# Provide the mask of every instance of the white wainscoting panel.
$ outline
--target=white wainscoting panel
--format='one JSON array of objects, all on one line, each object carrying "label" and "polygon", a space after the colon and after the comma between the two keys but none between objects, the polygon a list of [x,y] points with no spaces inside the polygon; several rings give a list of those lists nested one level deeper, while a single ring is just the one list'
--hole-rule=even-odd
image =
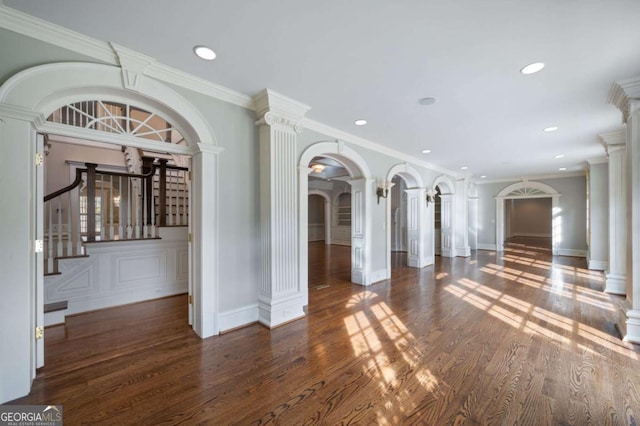
[{"label": "white wainscoting panel", "polygon": [[163,297],[187,292],[189,263],[188,252],[188,234],[187,227],[175,227],[164,233],[160,230],[161,239],[88,243],[84,246],[88,257],[59,260],[60,275],[47,277],[45,284],[45,304],[61,301],[68,301],[67,315],[98,309]]}]

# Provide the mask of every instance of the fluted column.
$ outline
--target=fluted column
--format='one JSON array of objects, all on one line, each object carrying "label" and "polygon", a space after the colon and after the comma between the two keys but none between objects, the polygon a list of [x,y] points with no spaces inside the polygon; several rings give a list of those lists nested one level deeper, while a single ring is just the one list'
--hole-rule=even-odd
[{"label": "fluted column", "polygon": [[260,201],[262,276],[258,293],[259,321],[270,328],[303,316],[303,308],[306,303],[306,292],[300,280],[300,263],[298,247],[299,241],[297,180],[298,179],[296,136],[302,129],[302,120],[309,107],[267,89],[254,98],[258,117],[260,154]]},{"label": "fluted column", "polygon": [[606,273],[605,292],[622,295],[626,294],[626,244],[627,238],[626,179],[625,137],[624,132],[617,132],[600,135],[601,139],[606,149],[609,160],[609,182],[608,186],[609,194],[609,257],[608,268]]},{"label": "fluted column", "polygon": [[[640,77],[614,83],[610,93],[610,101],[619,108],[623,116],[623,121],[626,125],[625,132],[619,132],[626,136],[624,140],[626,147],[626,174],[627,186],[625,194],[627,202],[624,211],[626,230],[626,248],[625,257],[627,261],[626,266],[626,298],[620,305],[620,313],[618,325],[624,340],[640,344]],[[609,166],[610,172],[617,166],[610,162]],[[610,239],[616,238],[610,234]]]}]

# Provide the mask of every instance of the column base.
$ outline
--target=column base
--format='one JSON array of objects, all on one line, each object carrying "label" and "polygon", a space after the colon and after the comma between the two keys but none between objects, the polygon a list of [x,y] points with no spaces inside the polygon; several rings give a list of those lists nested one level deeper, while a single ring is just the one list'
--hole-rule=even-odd
[{"label": "column base", "polygon": [[456,248],[456,254],[455,252],[456,257],[470,257],[471,252],[469,246],[465,247],[462,247]]},{"label": "column base", "polygon": [[608,267],[608,261],[590,259],[588,261],[588,269],[590,270],[594,270],[605,271]]},{"label": "column base", "polygon": [[304,307],[304,301],[302,295],[298,294],[293,297],[277,300],[270,300],[263,298],[259,298],[258,305],[258,321],[262,324],[269,328],[274,328],[289,322],[296,320],[305,316]]},{"label": "column base", "polygon": [[640,310],[635,309],[631,309],[629,302],[626,300],[619,304],[619,316],[617,326],[621,334],[624,341],[633,343],[640,344]]},{"label": "column base", "polygon": [[616,274],[606,273],[605,285],[604,292],[612,294],[621,295],[626,295],[626,276]]}]

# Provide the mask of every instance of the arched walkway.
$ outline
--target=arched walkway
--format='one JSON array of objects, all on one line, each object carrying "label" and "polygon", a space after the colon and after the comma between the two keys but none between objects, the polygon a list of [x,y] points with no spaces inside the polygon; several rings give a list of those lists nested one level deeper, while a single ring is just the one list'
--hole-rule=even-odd
[{"label": "arched walkway", "polygon": [[[449,177],[442,175],[435,179],[431,187],[434,191],[437,186],[440,190],[440,236],[434,231],[435,238],[440,238],[440,255],[443,257],[455,257],[454,243],[455,229],[454,217],[455,205],[455,184]],[[432,227],[434,229],[435,223]]]},{"label": "arched walkway", "polygon": [[370,208],[374,181],[371,176],[368,166],[362,157],[356,152],[339,141],[335,142],[318,142],[308,147],[301,155],[298,163],[299,173],[299,237],[300,283],[305,289],[305,298],[308,302],[308,205],[308,184],[309,164],[314,157],[321,156],[330,158],[342,164],[350,174],[352,191],[352,241],[351,248],[352,266],[351,279],[354,284],[367,285],[372,283],[371,270],[371,213]]},{"label": "arched walkway", "polygon": [[[433,251],[433,244],[429,244],[433,238],[428,225],[428,207],[425,199],[426,193],[422,177],[413,167],[405,163],[392,166],[386,175],[386,181],[391,182],[394,176],[399,176],[406,183],[407,205],[407,266],[420,268],[433,263],[434,256]],[[387,278],[391,277],[391,197],[387,197],[386,202],[386,266]]]},{"label": "arched walkway", "polygon": [[553,255],[558,255],[558,245],[561,232],[561,218],[559,210],[559,198],[561,194],[552,187],[544,183],[532,181],[523,181],[509,185],[499,192],[496,198],[496,250],[499,252],[504,251],[505,229],[505,200],[512,199],[541,198],[552,198],[552,251]]},{"label": "arched walkway", "polygon": [[[159,148],[157,142],[141,139],[125,133],[117,134],[47,122],[47,118],[57,107],[84,100],[106,100],[135,105],[170,120],[187,142],[186,146],[167,144],[162,149],[167,152],[192,156],[192,172],[193,176],[191,230],[193,237],[191,255],[191,266],[193,289],[193,329],[202,338],[218,333],[216,321],[218,283],[217,274],[216,185],[210,185],[217,180],[217,154],[222,151],[216,144],[215,135],[199,111],[180,95],[163,84],[130,70],[105,65],[85,63],[54,63],[27,69],[15,75],[5,82],[0,89],[0,110],[3,156],[12,161],[2,161],[3,175],[13,177],[8,180],[0,179],[0,191],[3,195],[3,202],[13,206],[0,225],[0,234],[17,243],[6,249],[12,254],[0,258],[0,265],[8,281],[28,284],[11,290],[9,308],[1,315],[24,327],[17,327],[10,340],[3,342],[4,347],[11,348],[12,353],[1,353],[0,361],[14,373],[3,382],[10,384],[18,394],[27,394],[35,373],[35,366],[41,364],[31,332],[37,325],[43,325],[41,309],[34,309],[43,290],[41,274],[35,271],[40,259],[29,246],[38,238],[37,222],[42,205],[42,196],[29,197],[36,194],[40,177],[33,159],[37,149],[37,133],[53,134],[152,150]],[[209,183],[205,192],[201,182]],[[134,86],[126,82],[136,81]]]},{"label": "arched walkway", "polygon": [[308,191],[308,196],[315,195],[322,197],[325,201],[324,212],[325,239],[325,244],[331,244],[331,230],[332,222],[331,217],[332,205],[332,201],[328,195],[325,192],[318,190],[313,189]]}]

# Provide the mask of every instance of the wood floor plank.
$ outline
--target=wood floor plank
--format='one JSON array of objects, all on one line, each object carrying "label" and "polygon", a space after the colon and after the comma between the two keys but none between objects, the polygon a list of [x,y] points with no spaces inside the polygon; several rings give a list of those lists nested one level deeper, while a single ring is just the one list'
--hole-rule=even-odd
[{"label": "wood floor plank", "polygon": [[422,269],[408,268],[405,253],[392,254],[392,278],[365,288],[350,283],[350,248],[310,243],[308,316],[271,331],[257,324],[201,341],[187,325],[187,301],[185,295],[73,316],[64,325],[46,328],[45,367],[39,370],[31,394],[12,403],[29,404],[63,404],[67,424],[217,424],[293,425],[316,424],[444,425],[449,424],[554,424],[635,425],[640,408],[640,352],[636,346],[621,341],[614,326],[620,298],[602,293],[603,274],[586,269],[584,258],[552,257],[544,241],[523,239],[510,242],[504,253],[475,250],[470,258],[437,258],[436,264]]}]

